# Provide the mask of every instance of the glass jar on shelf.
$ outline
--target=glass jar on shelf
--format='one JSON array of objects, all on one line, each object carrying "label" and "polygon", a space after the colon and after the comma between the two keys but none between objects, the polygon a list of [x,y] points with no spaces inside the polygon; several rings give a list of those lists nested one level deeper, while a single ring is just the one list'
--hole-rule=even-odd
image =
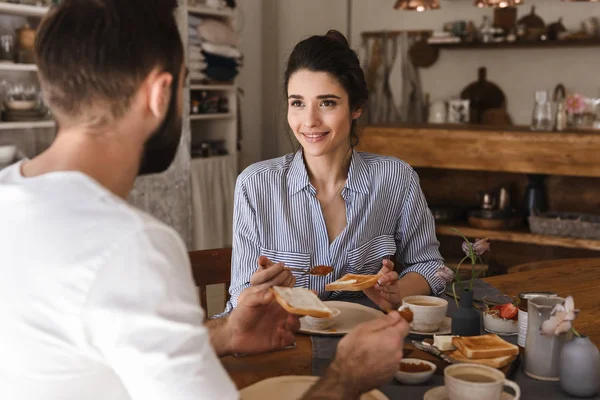
[{"label": "glass jar on shelf", "polygon": [[551,131],[553,126],[553,122],[551,104],[548,98],[548,92],[544,90],[536,91],[535,96],[535,100],[532,117],[531,130],[538,131]]}]

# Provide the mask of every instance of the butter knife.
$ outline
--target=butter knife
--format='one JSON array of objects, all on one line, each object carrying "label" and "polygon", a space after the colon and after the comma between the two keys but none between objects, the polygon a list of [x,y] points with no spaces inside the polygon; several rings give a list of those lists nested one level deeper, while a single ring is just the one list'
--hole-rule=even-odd
[{"label": "butter knife", "polygon": [[435,356],[451,364],[459,363],[458,361],[444,353],[434,346],[425,342],[421,342],[416,340],[412,340],[411,342],[414,347],[422,351],[426,352]]}]

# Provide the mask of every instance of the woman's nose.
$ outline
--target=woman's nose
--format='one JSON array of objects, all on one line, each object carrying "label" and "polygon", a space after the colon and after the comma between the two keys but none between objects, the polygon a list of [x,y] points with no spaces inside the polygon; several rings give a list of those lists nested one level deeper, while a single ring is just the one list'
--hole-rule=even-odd
[{"label": "woman's nose", "polygon": [[303,125],[308,128],[311,128],[316,127],[320,125],[320,119],[318,113],[318,111],[313,109],[314,108],[308,108],[303,121]]}]

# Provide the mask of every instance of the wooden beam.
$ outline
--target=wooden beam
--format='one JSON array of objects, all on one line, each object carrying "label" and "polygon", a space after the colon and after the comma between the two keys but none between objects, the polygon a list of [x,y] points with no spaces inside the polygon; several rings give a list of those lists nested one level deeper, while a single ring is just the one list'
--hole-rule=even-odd
[{"label": "wooden beam", "polygon": [[435,128],[431,127],[367,126],[364,130],[359,150],[398,157],[414,167],[420,167],[465,170],[557,175],[591,177],[600,177],[600,133],[566,133],[474,129],[458,125],[454,127]]}]

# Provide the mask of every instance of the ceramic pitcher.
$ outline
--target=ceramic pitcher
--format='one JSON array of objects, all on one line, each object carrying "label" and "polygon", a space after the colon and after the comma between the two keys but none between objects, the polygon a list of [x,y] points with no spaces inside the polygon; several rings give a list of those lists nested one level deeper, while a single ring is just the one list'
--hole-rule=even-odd
[{"label": "ceramic pitcher", "polygon": [[559,381],[559,359],[563,345],[572,337],[571,333],[558,336],[552,335],[542,335],[540,331],[541,324],[549,318],[552,310],[555,305],[564,303],[565,299],[558,297],[540,296],[528,300],[528,325],[523,369],[526,374],[532,378],[547,381]]}]

